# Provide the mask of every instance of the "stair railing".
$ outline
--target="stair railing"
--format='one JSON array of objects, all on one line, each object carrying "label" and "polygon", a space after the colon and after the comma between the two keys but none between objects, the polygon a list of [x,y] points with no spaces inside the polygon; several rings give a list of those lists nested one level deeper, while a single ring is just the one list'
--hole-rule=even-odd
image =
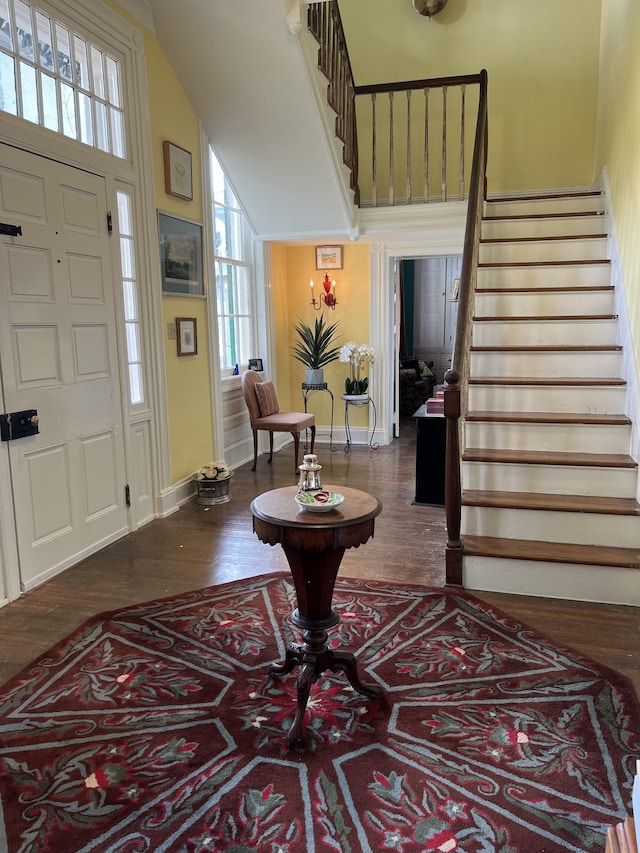
[{"label": "stair railing", "polygon": [[[358,207],[372,207],[464,199],[468,194],[466,187],[467,168],[470,152],[466,152],[465,137],[467,118],[479,96],[481,74],[475,74],[360,86],[355,85],[337,0],[309,4],[308,10],[308,28],[319,44],[318,66],[328,81],[327,100],[336,114],[335,134],[343,142],[343,161],[350,171],[350,184]],[[370,134],[370,145],[358,144],[358,127]]]},{"label": "stair railing", "polygon": [[486,170],[488,147],[487,88],[487,72],[483,70],[480,76],[480,97],[478,110],[461,272],[455,342],[451,367],[445,375],[444,412],[446,423],[445,504],[447,531],[446,560],[446,581],[448,585],[463,585],[463,547],[460,536],[461,524],[461,489],[460,420],[468,405],[468,359],[474,299],[476,286],[481,222],[484,202],[486,198]]}]

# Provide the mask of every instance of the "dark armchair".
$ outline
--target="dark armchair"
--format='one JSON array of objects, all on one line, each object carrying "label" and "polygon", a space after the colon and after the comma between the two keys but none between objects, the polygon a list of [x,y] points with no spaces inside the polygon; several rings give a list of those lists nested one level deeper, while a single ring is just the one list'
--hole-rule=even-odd
[{"label": "dark armchair", "polygon": [[399,371],[399,398],[400,416],[409,417],[432,396],[436,382],[436,378],[428,368],[430,376],[421,376],[419,360],[415,359],[403,359]]}]

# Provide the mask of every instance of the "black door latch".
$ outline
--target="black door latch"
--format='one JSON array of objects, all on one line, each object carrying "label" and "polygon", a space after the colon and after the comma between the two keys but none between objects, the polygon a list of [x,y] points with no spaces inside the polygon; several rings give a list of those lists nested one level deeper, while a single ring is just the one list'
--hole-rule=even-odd
[{"label": "black door latch", "polygon": [[2,414],[0,416],[0,441],[8,441],[33,435],[40,433],[38,426],[39,420],[37,410],[24,410],[24,411]]}]

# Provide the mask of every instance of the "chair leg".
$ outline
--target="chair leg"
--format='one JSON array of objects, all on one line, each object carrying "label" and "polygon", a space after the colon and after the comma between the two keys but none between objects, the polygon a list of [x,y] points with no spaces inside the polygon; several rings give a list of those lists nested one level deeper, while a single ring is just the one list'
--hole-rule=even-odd
[{"label": "chair leg", "polygon": [[253,430],[253,445],[254,455],[252,471],[256,470],[257,459],[258,443],[258,437],[257,430]]},{"label": "chair leg", "polygon": [[270,452],[268,462],[268,464],[271,464],[272,460],[273,452],[273,433],[271,430],[269,433],[269,438]]},{"label": "chair leg", "polygon": [[294,458],[295,464],[294,473],[298,473],[299,450],[300,440],[300,432],[292,432],[291,434],[294,440]]},{"label": "chair leg", "polygon": [[315,438],[316,432],[316,427],[314,423],[310,428],[311,434],[310,452],[313,453],[314,449]]}]

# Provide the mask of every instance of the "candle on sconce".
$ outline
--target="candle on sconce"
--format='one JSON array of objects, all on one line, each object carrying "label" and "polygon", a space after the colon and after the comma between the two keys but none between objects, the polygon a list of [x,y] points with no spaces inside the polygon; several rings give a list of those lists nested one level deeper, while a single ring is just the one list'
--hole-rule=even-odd
[{"label": "candle on sconce", "polygon": [[336,282],[334,279],[332,282],[332,287],[334,296],[335,296]]}]

